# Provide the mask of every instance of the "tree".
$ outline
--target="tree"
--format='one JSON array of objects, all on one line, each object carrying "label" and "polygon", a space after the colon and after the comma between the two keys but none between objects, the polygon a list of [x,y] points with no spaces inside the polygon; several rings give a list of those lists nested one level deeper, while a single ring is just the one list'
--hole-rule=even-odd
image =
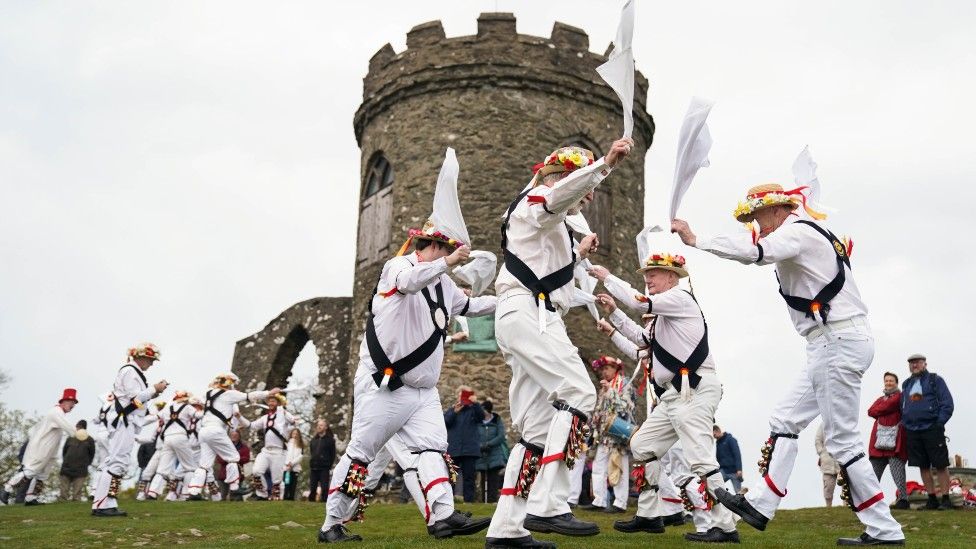
[{"label": "tree", "polygon": [[[37,417],[20,410],[13,410],[8,408],[0,398],[0,482],[4,481],[12,475],[20,465],[19,454],[20,448],[27,439],[29,431],[37,421]],[[9,383],[11,378],[6,372],[0,370],[0,394]]]}]

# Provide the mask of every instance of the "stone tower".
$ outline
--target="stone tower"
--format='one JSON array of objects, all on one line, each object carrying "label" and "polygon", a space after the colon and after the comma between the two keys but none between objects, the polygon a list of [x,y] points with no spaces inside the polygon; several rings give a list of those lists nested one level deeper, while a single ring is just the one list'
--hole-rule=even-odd
[{"label": "stone tower", "polygon": [[[409,228],[420,228],[429,215],[438,172],[447,146],[455,147],[460,165],[459,194],[473,249],[489,250],[501,257],[499,228],[503,211],[531,178],[531,167],[560,145],[583,144],[599,157],[621,133],[622,117],[619,99],[594,70],[607,58],[589,51],[589,38],[583,30],[556,22],[550,38],[518,35],[513,14],[487,13],[479,16],[476,35],[447,38],[439,20],[420,24],[407,33],[407,50],[397,54],[388,43],[372,56],[364,83],[363,102],[354,116],[355,135],[361,149],[362,181],[349,359],[351,371],[356,369],[369,299],[383,262],[393,255],[405,239]],[[634,237],[643,225],[644,157],[654,135],[654,122],[646,110],[647,80],[638,73],[634,116],[636,149],[599,189],[594,202],[584,213],[603,244],[594,260],[637,283]],[[489,397],[506,411],[509,371],[499,352],[459,352],[460,347],[446,354],[440,392],[445,404],[455,401],[458,384],[472,385],[481,398]],[[593,328],[593,319],[580,308],[566,316],[571,335],[586,362],[602,353],[613,353],[612,344]]]}]

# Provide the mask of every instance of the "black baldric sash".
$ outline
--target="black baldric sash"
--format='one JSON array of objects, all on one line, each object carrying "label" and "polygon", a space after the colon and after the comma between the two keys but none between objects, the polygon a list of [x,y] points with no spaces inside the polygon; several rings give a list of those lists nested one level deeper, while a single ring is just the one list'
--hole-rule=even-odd
[{"label": "black baldric sash", "polygon": [[165,440],[165,433],[169,427],[175,424],[182,428],[187,435],[189,435],[189,428],[184,424],[180,418],[180,414],[189,403],[184,402],[178,409],[174,409],[174,405],[170,404],[170,418],[161,430],[159,435],[161,439]]},{"label": "black baldric sash", "polygon": [[[846,280],[845,267],[850,268],[850,261],[845,247],[841,241],[831,232],[810,221],[804,220],[799,220],[794,222],[810,226],[830,242],[835,254],[838,271],[833,279],[811,299],[788,295],[783,290],[780,282],[779,291],[789,307],[804,314],[808,318],[816,320],[814,314],[819,311],[821,321],[826,324],[830,308],[829,302],[842,290]],[[760,260],[763,255],[760,247]],[[778,273],[776,278],[779,284]]]},{"label": "black baldric sash", "polygon": [[[117,395],[113,393],[114,399],[114,408],[116,412],[116,416],[112,422],[112,427],[116,428],[121,420],[126,427],[129,425],[127,416],[138,408],[135,398],[131,399],[128,405],[123,407],[120,403]],[[149,387],[145,376],[140,368],[132,364],[125,364],[120,371],[130,366],[138,375],[145,389]]]},{"label": "black baldric sash", "polygon": [[[704,326],[704,332],[701,339],[689,356],[687,360],[683,362],[678,359],[659,344],[653,334],[650,343],[651,352],[657,361],[674,375],[671,383],[680,393],[682,380],[681,369],[684,368],[688,370],[688,376],[690,387],[695,390],[702,378],[696,373],[708,356],[709,352],[708,339],[708,328],[702,312],[702,318]],[[691,292],[687,292],[697,304],[697,301]]]},{"label": "black baldric sash", "polygon": [[[429,307],[434,330],[425,342],[418,348],[395,362],[390,360],[379,341],[374,323],[375,316],[372,310],[372,299],[377,293],[379,280],[369,302],[369,316],[366,327],[365,337],[369,354],[377,370],[372,377],[379,387],[388,370],[390,371],[389,390],[393,391],[403,386],[402,376],[429,358],[443,342],[447,334],[448,312],[444,302],[443,288],[440,282],[436,284],[434,290],[437,297],[436,303],[427,288],[423,288],[421,292]],[[439,325],[437,311],[440,311],[443,325]]]},{"label": "black baldric sash", "polygon": [[207,390],[205,397],[204,413],[210,413],[228,425],[230,420],[214,407],[213,402],[225,392],[224,388],[216,391],[212,390]]},{"label": "black baldric sash", "polygon": [[286,438],[277,430],[274,424],[275,422],[276,413],[274,414],[269,414],[267,417],[265,429],[266,431],[274,434],[280,439],[283,446],[287,446]]},{"label": "black baldric sash", "polygon": [[572,259],[569,264],[547,275],[540,279],[526,264],[507,248],[507,229],[512,214],[522,200],[527,196],[531,189],[528,189],[520,194],[510,205],[507,211],[505,220],[501,226],[501,246],[503,250],[505,267],[520,283],[532,292],[537,304],[540,299],[544,301],[546,309],[551,312],[555,312],[555,308],[551,302],[551,293],[572,282],[576,258],[575,252],[572,248],[572,231],[568,224],[564,223],[569,234]]}]

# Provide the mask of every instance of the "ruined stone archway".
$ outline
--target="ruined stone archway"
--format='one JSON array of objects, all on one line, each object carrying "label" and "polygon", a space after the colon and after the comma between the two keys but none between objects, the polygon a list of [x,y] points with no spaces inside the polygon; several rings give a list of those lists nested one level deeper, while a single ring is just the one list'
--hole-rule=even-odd
[{"label": "ruined stone archway", "polygon": [[283,311],[260,331],[236,343],[232,369],[241,379],[243,389],[252,389],[284,386],[301,351],[309,343],[313,344],[318,360],[318,384],[323,390],[316,395],[316,414],[326,418],[340,437],[346,434],[351,419],[349,381],[351,369],[349,362],[350,338],[349,334],[351,297],[319,297],[300,302]]}]

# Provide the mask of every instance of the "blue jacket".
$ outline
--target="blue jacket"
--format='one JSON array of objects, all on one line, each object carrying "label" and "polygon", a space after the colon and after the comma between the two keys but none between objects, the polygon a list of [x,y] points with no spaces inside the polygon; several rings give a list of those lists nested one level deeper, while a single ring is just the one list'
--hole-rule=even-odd
[{"label": "blue jacket", "polygon": [[737,441],[730,433],[726,432],[720,438],[716,440],[716,457],[722,472],[728,474],[734,474],[742,469],[742,465],[740,449]]},{"label": "blue jacket", "polygon": [[497,413],[493,413],[490,421],[486,423],[483,420],[479,426],[481,437],[481,443],[482,453],[476,464],[476,470],[483,471],[505,467],[508,456],[505,450],[506,446],[505,441],[505,427],[501,418]]},{"label": "blue jacket", "polygon": [[[936,374],[925,370],[918,376],[911,376],[903,382],[902,388],[901,405],[902,415],[901,420],[906,429],[912,431],[921,431],[936,427],[943,427],[950,419],[954,410],[953,399],[945,381]],[[916,381],[920,386],[915,390]]]},{"label": "blue jacket", "polygon": [[474,403],[462,408],[460,412],[455,413],[453,407],[446,410],[444,414],[445,424],[447,428],[448,446],[448,453],[453,457],[463,457],[467,456],[478,457],[482,456],[481,447],[481,431],[480,426],[484,417],[484,411],[480,404]]}]

